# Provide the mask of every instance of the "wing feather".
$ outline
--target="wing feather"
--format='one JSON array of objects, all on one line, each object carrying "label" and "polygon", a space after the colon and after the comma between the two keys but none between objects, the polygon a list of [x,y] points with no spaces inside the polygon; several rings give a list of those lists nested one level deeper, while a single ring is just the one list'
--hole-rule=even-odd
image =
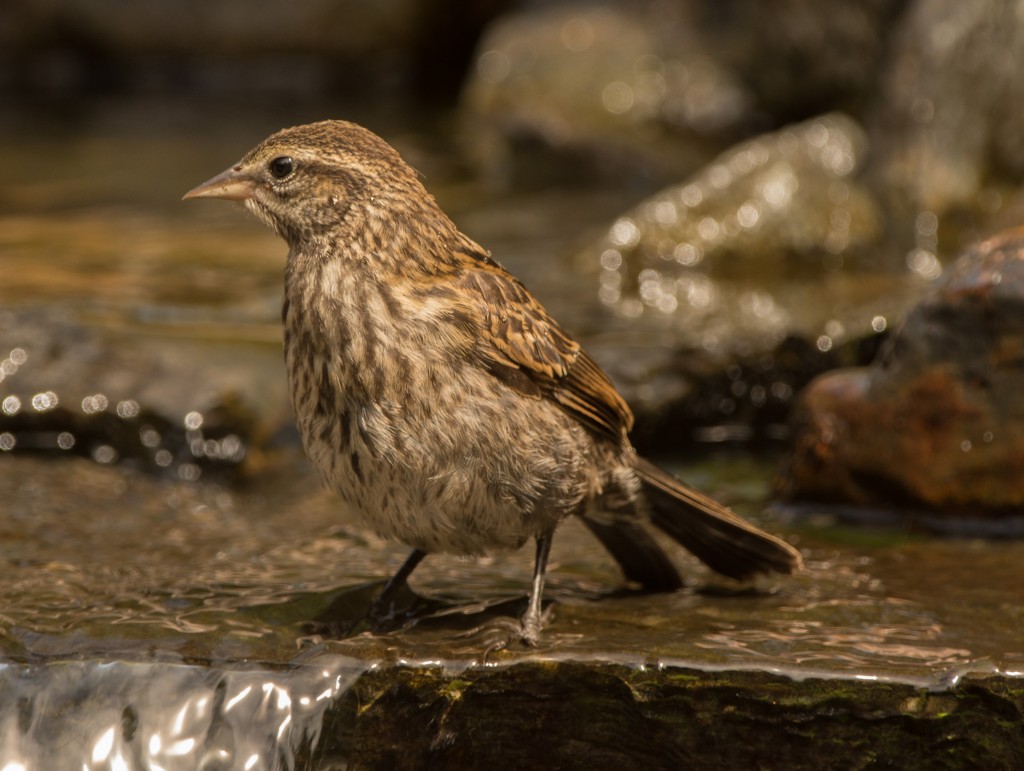
[{"label": "wing feather", "polygon": [[518,280],[506,271],[485,252],[467,239],[468,247],[460,256],[463,268],[456,281],[460,290],[469,293],[480,301],[471,303],[479,318],[484,335],[479,349],[485,363],[495,375],[514,388],[530,395],[550,398],[592,431],[618,442],[623,442],[633,423],[633,416],[628,406],[605,373],[571,336],[567,334]]}]

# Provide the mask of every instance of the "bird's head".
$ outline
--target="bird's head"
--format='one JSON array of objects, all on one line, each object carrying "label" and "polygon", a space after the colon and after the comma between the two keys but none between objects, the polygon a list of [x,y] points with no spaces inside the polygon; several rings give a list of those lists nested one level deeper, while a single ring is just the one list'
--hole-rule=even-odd
[{"label": "bird's head", "polygon": [[295,248],[308,244],[325,235],[350,240],[366,235],[377,241],[393,237],[405,221],[423,219],[424,215],[436,211],[436,205],[420,184],[415,173],[391,146],[368,130],[352,123],[334,120],[293,127],[276,132],[247,153],[237,164],[186,193],[183,199],[214,198],[240,201]]}]

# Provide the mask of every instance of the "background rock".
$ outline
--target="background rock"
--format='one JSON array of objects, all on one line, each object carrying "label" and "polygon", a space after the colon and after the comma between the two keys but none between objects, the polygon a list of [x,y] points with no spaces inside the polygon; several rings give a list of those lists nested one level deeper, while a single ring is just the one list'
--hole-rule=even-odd
[{"label": "background rock", "polygon": [[795,411],[793,451],[781,475],[779,490],[785,497],[926,506],[954,512],[991,515],[1006,514],[1024,504],[1024,405],[1021,401],[1024,374],[1024,231],[1012,231],[982,242],[961,257],[923,301],[914,308],[871,368],[831,372],[810,384]]},{"label": "background rock", "polygon": [[[827,115],[736,145],[685,182],[662,190],[613,222],[605,238],[582,254],[583,270],[599,274],[599,299],[624,316],[660,315],[669,320],[667,332],[675,339],[713,349],[756,348],[778,343],[789,331],[818,332],[844,301],[841,291],[854,289],[840,281],[831,282],[838,294],[828,297],[829,276],[869,266],[868,251],[880,236],[880,212],[871,195],[855,178],[867,146],[857,123],[842,115]],[[813,296],[806,290],[813,283]]]},{"label": "background rock", "polygon": [[[82,455],[104,465],[122,463],[193,482],[205,473],[234,475],[254,449],[254,442],[264,443],[282,416],[258,400],[259,389],[238,389],[246,380],[240,371],[199,365],[194,349],[185,352],[168,345],[157,350],[122,339],[116,342],[56,311],[36,309],[0,310],[0,404],[0,450],[6,454],[51,456]],[[250,458],[250,471],[260,466]]]},{"label": "background rock", "polygon": [[927,282],[882,248],[883,212],[858,176],[868,149],[864,131],[846,115],[829,114],[739,143],[687,180],[659,191],[615,219],[604,235],[578,254],[576,268],[609,314],[596,327],[591,347],[638,411],[638,441],[668,448],[693,435],[726,437],[734,441],[781,435],[793,394],[815,375],[839,364],[865,363],[875,341]]},{"label": "background rock", "polygon": [[1009,180],[1019,181],[1024,173],[1024,146],[1019,129],[1020,106],[1024,103],[1024,76],[1015,64],[1024,54],[1024,27],[1021,23],[1021,4],[1015,0],[983,0],[968,5],[949,0],[919,0],[913,3],[892,36],[892,58],[885,70],[884,85],[873,107],[881,184],[892,199],[912,209],[934,212],[940,217],[956,209],[976,209],[988,186]]},{"label": "background rock", "polygon": [[712,51],[705,46],[693,20],[695,6],[690,3],[600,3],[590,2],[528,8],[492,24],[480,43],[475,68],[469,75],[462,102],[466,136],[478,162],[491,176],[512,174],[528,154],[514,152],[516,143],[540,144],[561,154],[582,156],[616,171],[638,176],[690,173],[711,153],[736,137],[750,112],[750,98],[742,84],[717,61]]},{"label": "background rock", "polygon": [[514,151],[525,142],[542,145],[557,156],[585,156],[607,172],[662,180],[691,173],[701,162],[745,136],[829,110],[862,108],[879,76],[886,40],[885,28],[902,8],[901,3],[885,0],[824,8],[806,0],[789,0],[780,7],[742,0],[714,3],[691,0],[646,0],[642,2],[596,2],[529,5],[492,23],[481,41],[463,99],[467,129],[485,168],[507,174],[530,153]]}]

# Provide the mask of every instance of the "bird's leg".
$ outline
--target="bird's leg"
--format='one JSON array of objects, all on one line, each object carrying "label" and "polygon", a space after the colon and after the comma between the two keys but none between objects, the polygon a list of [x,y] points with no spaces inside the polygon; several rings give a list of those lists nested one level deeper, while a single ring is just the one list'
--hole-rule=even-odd
[{"label": "bird's leg", "polygon": [[536,645],[539,639],[541,624],[541,618],[542,598],[546,569],[552,541],[553,533],[548,532],[536,538],[536,553],[535,566],[532,584],[527,610],[523,617],[521,635],[523,642],[529,645]]},{"label": "bird's leg", "polygon": [[408,577],[427,555],[425,551],[415,548],[409,555],[398,570],[387,582],[379,594],[372,603],[369,614],[370,621],[384,621],[391,615],[391,604],[398,592],[406,586]]}]

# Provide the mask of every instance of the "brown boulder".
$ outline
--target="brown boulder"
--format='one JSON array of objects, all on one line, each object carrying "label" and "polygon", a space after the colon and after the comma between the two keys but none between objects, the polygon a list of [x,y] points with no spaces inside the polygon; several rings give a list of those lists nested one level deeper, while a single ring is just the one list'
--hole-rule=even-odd
[{"label": "brown boulder", "polygon": [[1024,313],[1024,232],[1023,228],[999,234],[968,249],[909,315],[871,367],[833,371],[811,382],[794,411],[793,448],[781,472],[776,491],[784,498],[922,506],[962,514],[993,515],[1024,505]]}]

